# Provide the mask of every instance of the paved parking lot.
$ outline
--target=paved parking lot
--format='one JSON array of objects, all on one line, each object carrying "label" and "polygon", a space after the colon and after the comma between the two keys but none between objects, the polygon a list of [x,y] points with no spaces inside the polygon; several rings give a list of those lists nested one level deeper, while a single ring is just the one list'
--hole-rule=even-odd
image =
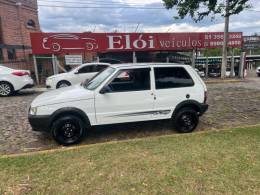
[{"label": "paved parking lot", "polygon": [[[260,99],[260,78],[255,77],[246,80],[245,82],[236,83],[214,84],[208,85],[209,96],[208,101],[210,108],[206,114],[201,118],[201,122],[197,130],[198,131],[202,131],[214,129],[220,129],[230,127],[245,125],[250,125],[259,124],[260,109],[259,105]],[[26,91],[14,97],[0,98],[0,130],[1,134],[0,139],[0,154],[9,153],[33,151],[59,147],[48,134],[39,132],[33,132],[31,129],[27,119],[27,110],[30,103],[39,93],[35,93],[34,91]],[[114,140],[128,139],[147,136],[152,136],[175,133],[172,129],[169,123],[160,121],[148,122],[133,124],[126,124],[105,126],[92,129],[89,133],[88,138],[85,139],[82,144],[89,144]]]}]

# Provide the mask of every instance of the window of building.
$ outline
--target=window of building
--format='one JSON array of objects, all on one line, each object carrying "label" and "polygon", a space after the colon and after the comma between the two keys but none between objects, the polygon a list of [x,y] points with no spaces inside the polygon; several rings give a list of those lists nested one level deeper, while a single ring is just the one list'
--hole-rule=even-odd
[{"label": "window of building", "polygon": [[111,92],[122,92],[135,91],[150,90],[150,68],[141,68],[139,69],[132,69],[120,71],[110,84],[107,86],[110,88]]},{"label": "window of building", "polygon": [[36,28],[36,24],[35,24],[34,20],[30,19],[27,21],[27,27],[30,28]]},{"label": "window of building", "polygon": [[15,49],[11,48],[13,49],[7,49],[8,58],[9,60],[13,60],[16,59],[16,53]]},{"label": "window of building", "polygon": [[156,68],[154,69],[155,73],[156,87],[156,89],[178,88],[183,87],[189,87],[194,85],[194,83],[192,79],[186,70],[182,67],[159,67],[161,68]]}]

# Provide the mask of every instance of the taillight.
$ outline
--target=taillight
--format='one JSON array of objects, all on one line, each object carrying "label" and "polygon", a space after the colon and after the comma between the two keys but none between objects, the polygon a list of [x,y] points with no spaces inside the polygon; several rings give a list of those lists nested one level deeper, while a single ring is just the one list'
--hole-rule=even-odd
[{"label": "taillight", "polygon": [[29,72],[23,71],[18,71],[11,73],[16,76],[23,76],[30,75]]},{"label": "taillight", "polygon": [[208,95],[206,90],[205,92],[204,90],[204,104],[206,104],[207,100],[207,95]]}]

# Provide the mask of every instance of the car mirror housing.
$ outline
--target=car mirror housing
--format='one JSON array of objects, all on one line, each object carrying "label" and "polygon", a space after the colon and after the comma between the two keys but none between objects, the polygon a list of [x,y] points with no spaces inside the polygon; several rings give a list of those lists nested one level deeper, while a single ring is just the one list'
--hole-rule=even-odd
[{"label": "car mirror housing", "polygon": [[104,86],[100,91],[100,94],[104,94],[109,92],[110,90],[108,86]]},{"label": "car mirror housing", "polygon": [[74,74],[79,74],[79,72],[77,71],[75,71]]}]

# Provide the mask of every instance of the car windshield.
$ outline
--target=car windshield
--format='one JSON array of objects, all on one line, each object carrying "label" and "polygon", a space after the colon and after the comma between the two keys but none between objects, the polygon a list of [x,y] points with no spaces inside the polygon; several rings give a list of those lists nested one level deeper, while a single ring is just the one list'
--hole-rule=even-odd
[{"label": "car windshield", "polygon": [[93,90],[95,89],[104,81],[112,74],[114,73],[115,69],[116,68],[109,67],[107,68],[106,69],[102,71],[93,78],[88,82],[87,81],[84,85],[85,88],[89,90]]}]

